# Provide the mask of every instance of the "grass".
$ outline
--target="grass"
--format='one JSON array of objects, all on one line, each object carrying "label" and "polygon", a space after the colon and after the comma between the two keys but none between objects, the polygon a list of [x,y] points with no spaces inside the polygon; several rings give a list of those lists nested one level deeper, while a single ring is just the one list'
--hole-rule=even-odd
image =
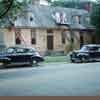
[{"label": "grass", "polygon": [[67,56],[46,56],[45,59],[45,63],[58,62],[69,62],[69,60]]}]

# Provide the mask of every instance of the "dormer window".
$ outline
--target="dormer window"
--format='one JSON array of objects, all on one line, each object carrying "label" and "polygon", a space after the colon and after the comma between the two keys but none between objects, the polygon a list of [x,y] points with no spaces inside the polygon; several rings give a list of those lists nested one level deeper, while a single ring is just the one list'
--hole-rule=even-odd
[{"label": "dormer window", "polygon": [[30,17],[30,21],[33,21],[33,17]]},{"label": "dormer window", "polygon": [[31,23],[34,19],[34,14],[31,12],[29,12],[28,15],[29,17],[28,18]]},{"label": "dormer window", "polygon": [[67,22],[66,18],[66,14],[63,12],[57,12],[52,16],[54,20],[55,20],[57,24],[66,24]]}]

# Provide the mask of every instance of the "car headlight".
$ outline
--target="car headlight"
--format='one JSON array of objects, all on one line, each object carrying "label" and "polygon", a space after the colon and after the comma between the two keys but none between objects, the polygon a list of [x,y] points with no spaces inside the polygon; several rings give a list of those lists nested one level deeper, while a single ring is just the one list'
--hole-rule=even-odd
[{"label": "car headlight", "polygon": [[39,56],[41,55],[37,52],[33,53],[36,55],[34,56]]}]

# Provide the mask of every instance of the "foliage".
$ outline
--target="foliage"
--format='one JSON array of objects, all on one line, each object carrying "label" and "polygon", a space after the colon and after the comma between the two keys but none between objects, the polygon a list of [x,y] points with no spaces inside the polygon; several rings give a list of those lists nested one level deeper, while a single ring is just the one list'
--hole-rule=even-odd
[{"label": "foliage", "polygon": [[27,3],[27,2],[28,1],[24,0],[21,2],[17,0],[13,0],[13,3],[11,7],[8,12],[4,17],[7,17],[10,22],[11,22],[12,19],[12,23],[16,18],[18,13],[20,13],[23,8],[23,6],[24,8]]},{"label": "foliage", "polygon": [[13,3],[12,7],[11,8],[7,14],[7,16],[8,16],[14,20],[15,20],[16,17],[18,12],[21,10],[21,6],[22,4],[16,0],[14,0]]},{"label": "foliage", "polygon": [[95,27],[96,28],[95,33],[94,35],[96,40],[100,40],[100,3],[97,3],[93,8],[91,15],[91,22]]},{"label": "foliage", "polygon": [[13,2],[13,0],[0,0],[0,18],[4,18],[3,17],[9,10]]}]

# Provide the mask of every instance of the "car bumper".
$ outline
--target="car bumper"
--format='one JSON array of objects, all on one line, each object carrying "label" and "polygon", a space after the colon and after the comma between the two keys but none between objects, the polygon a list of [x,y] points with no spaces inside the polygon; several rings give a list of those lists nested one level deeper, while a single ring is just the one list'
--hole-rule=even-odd
[{"label": "car bumper", "polygon": [[81,59],[79,58],[71,58],[71,61],[74,62],[81,62]]},{"label": "car bumper", "polygon": [[[85,62],[100,62],[100,58],[89,58],[85,60],[87,61]],[[82,60],[81,59],[76,57],[77,58],[73,57],[75,58],[71,58],[71,61],[78,62],[82,62]]]},{"label": "car bumper", "polygon": [[93,58],[89,59],[90,62],[94,62],[95,61],[100,62],[100,58]]}]

